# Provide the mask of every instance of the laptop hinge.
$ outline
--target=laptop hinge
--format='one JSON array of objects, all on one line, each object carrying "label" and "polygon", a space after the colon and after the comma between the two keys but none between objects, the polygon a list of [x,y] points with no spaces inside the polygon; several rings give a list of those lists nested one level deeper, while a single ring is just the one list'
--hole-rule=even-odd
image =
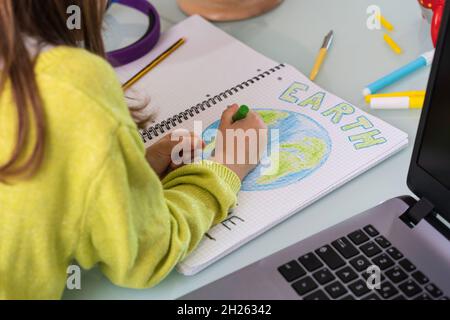
[{"label": "laptop hinge", "polygon": [[409,208],[405,213],[400,216],[400,218],[406,225],[412,229],[418,225],[421,221],[434,212],[434,205],[429,201],[425,198],[421,198],[418,202]]}]

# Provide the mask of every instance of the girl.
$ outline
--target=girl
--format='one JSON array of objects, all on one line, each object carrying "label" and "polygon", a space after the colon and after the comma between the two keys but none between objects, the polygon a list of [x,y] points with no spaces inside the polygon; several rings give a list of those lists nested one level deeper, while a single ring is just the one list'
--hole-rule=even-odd
[{"label": "girl", "polygon": [[[103,58],[105,54],[101,36],[102,17],[106,4],[104,0],[1,0],[0,6],[0,299],[60,299],[65,287],[67,266],[74,260],[87,270],[98,264],[104,273],[114,284],[132,288],[148,288],[158,283],[184,258],[193,250],[210,227],[222,221],[235,204],[241,181],[256,165],[222,164],[218,162],[228,150],[226,143],[217,147],[215,159],[174,168],[170,154],[177,143],[168,137],[146,151],[125,103],[123,93],[113,70]],[[254,112],[245,120],[233,124],[231,118],[237,110],[236,104],[224,111],[220,131],[243,129],[266,129],[262,121]],[[82,8],[82,30],[69,31],[66,26],[66,8],[74,4]],[[202,147],[198,137],[192,136],[192,148]]]}]

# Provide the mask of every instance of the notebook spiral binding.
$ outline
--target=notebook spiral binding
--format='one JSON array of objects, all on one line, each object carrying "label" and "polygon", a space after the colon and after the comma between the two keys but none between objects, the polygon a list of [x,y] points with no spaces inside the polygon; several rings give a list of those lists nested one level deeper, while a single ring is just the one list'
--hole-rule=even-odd
[{"label": "notebook spiral binding", "polygon": [[189,108],[184,111],[157,124],[144,131],[141,131],[141,135],[144,142],[150,141],[182,124],[183,122],[188,120],[208,109],[212,107],[256,83],[280,70],[285,67],[285,64],[280,64],[256,76],[228,89],[194,106]]}]

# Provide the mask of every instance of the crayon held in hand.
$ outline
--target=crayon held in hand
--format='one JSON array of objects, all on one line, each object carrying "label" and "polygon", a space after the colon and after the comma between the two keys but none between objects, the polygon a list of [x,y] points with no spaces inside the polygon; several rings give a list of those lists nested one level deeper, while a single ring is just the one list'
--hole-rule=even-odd
[{"label": "crayon held in hand", "polygon": [[244,105],[242,105],[237,112],[236,112],[232,118],[233,123],[241,120],[245,119],[250,111],[250,109],[248,106]]}]

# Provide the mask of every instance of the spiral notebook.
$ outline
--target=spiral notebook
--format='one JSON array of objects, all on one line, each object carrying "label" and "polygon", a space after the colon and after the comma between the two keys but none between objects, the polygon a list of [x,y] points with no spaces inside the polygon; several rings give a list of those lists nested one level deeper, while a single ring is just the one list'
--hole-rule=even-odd
[{"label": "spiral notebook", "polygon": [[394,154],[408,144],[408,136],[392,126],[366,113],[308,80],[308,78],[291,66],[278,63],[258,53],[198,16],[192,16],[164,33],[157,48],[149,55],[130,65],[117,69],[121,81],[127,80],[160,53],[181,37],[187,37],[187,43],[136,85],[135,89],[149,94],[152,99],[152,108],[157,111],[157,122],[141,133],[144,141],[148,146],[176,128],[201,131],[207,144],[205,154],[214,149],[215,128],[226,106],[235,103],[249,105],[261,115],[271,131],[270,148],[262,163],[243,183],[237,207],[227,220],[211,229],[194,252],[178,266],[178,270],[185,275],[195,274],[280,222],[295,214],[301,214],[302,209]]}]

